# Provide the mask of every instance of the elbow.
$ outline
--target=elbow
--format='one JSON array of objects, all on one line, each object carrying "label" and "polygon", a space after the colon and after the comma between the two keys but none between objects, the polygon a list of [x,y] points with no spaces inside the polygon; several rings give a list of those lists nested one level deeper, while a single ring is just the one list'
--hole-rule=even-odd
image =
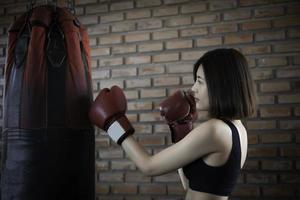
[{"label": "elbow", "polygon": [[139,168],[142,173],[146,176],[151,177],[157,175],[153,172],[155,171],[150,167],[148,166],[150,165],[145,165]]},{"label": "elbow", "polygon": [[154,172],[154,171],[149,170],[142,173],[145,174],[143,175],[150,177],[161,175],[159,174]]},{"label": "elbow", "polygon": [[146,176],[150,177],[160,175],[156,172],[158,171],[151,165],[151,159],[147,160],[147,162],[143,162],[142,165],[139,166],[140,171]]}]

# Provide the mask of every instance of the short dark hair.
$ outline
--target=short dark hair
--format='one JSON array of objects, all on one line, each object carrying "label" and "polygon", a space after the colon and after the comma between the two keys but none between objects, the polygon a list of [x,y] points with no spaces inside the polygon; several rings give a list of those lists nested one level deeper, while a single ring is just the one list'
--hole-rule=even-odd
[{"label": "short dark hair", "polygon": [[256,95],[255,95],[253,82],[246,58],[238,51],[234,49],[216,49],[206,53],[195,63],[193,73],[195,82],[197,78],[197,72],[200,65],[202,65],[207,84],[209,100],[209,113],[210,117],[219,118],[236,119],[240,119],[248,117],[252,115],[256,108]]}]

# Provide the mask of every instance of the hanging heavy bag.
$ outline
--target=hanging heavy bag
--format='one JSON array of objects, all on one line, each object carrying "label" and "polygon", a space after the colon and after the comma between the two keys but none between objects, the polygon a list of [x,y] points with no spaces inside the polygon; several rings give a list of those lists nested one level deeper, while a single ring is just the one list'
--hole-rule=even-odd
[{"label": "hanging heavy bag", "polygon": [[92,100],[91,75],[91,67],[88,36],[86,29],[80,24],[75,16],[68,9],[49,5],[45,5],[32,8],[16,20],[10,27],[8,33],[8,42],[5,72],[4,107],[2,141],[1,196],[2,200],[94,200],[95,187],[94,130],[88,119],[88,113]]}]

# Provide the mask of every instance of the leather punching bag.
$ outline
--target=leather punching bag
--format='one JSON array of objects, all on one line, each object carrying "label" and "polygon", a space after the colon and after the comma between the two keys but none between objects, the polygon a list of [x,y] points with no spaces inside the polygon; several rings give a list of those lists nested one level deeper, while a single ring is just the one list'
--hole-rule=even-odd
[{"label": "leather punching bag", "polygon": [[95,146],[94,129],[88,118],[88,111],[92,101],[91,68],[88,35],[86,30],[68,9],[49,5],[32,8],[16,20],[10,27],[8,31],[8,42],[5,72],[4,104],[2,141],[1,196],[1,200],[95,200],[95,161],[94,150]]}]

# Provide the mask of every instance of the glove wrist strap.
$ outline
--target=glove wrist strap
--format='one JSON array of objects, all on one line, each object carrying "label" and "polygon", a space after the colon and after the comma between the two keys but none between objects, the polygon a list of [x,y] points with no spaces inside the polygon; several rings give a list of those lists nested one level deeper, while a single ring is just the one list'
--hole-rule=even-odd
[{"label": "glove wrist strap", "polygon": [[172,139],[172,143],[175,143],[179,141],[187,135],[193,128],[193,124],[192,122],[188,122],[183,124],[179,124],[173,125],[169,124],[169,126],[171,133],[172,138],[170,139]]},{"label": "glove wrist strap", "polygon": [[110,136],[113,141],[120,145],[128,136],[133,134],[134,133],[134,129],[129,121],[126,116],[122,116],[119,118],[111,124],[107,130],[108,135]]}]

